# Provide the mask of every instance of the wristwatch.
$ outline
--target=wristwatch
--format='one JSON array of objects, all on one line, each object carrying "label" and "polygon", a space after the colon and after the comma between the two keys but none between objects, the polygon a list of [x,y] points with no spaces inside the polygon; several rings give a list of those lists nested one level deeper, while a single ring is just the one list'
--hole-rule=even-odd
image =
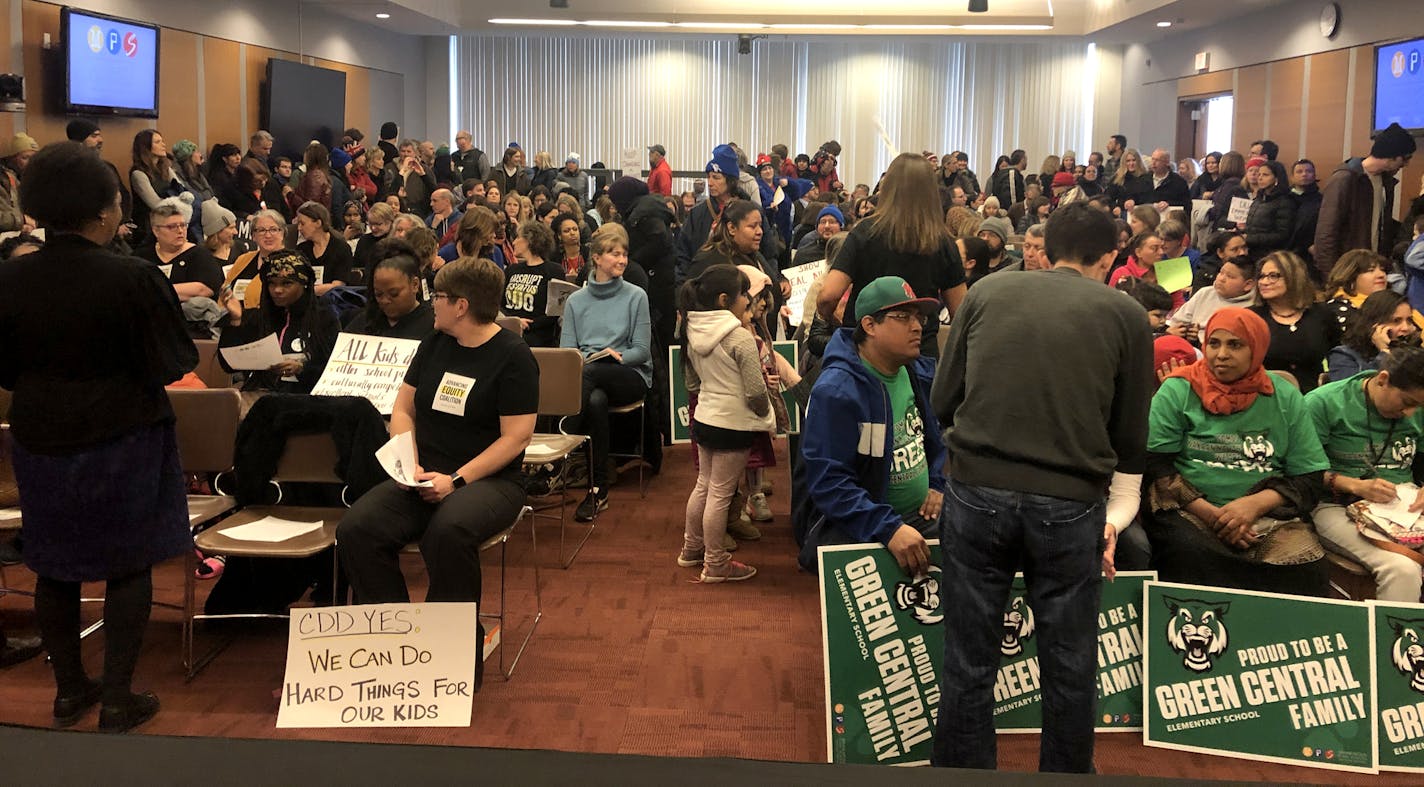
[{"label": "wristwatch", "polygon": [[454,490],[458,490],[464,487],[467,482],[459,473],[455,473],[451,477],[452,486]]}]

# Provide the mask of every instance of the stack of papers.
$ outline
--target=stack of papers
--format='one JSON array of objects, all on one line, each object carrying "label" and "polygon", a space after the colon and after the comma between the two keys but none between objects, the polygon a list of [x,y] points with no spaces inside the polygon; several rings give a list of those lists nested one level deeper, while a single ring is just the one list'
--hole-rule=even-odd
[{"label": "stack of papers", "polygon": [[434,482],[427,480],[418,482],[414,480],[416,464],[416,453],[412,432],[405,432],[392,436],[388,442],[375,452],[375,457],[391,478],[406,487],[432,487]]},{"label": "stack of papers", "polygon": [[1421,528],[1420,519],[1420,514],[1408,510],[1418,495],[1419,489],[1415,484],[1401,484],[1396,486],[1397,496],[1395,500],[1387,504],[1369,503],[1369,512],[1377,517],[1384,519],[1411,530]]},{"label": "stack of papers", "polygon": [[257,521],[224,530],[220,534],[231,539],[241,541],[269,543],[281,542],[319,531],[323,526],[321,521],[311,522],[296,522],[269,516]]}]

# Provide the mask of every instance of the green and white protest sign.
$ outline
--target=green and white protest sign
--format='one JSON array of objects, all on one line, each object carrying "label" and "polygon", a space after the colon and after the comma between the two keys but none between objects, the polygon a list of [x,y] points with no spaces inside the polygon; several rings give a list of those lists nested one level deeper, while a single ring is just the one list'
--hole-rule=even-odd
[{"label": "green and white protest sign", "polygon": [[[854,763],[921,764],[929,761],[939,696],[939,679],[944,647],[940,585],[940,546],[931,539],[931,571],[912,582],[883,546],[866,544],[824,547],[819,554],[826,684],[828,761]],[[1100,708],[1098,731],[1126,732],[1141,729],[1141,600],[1143,586],[1156,572],[1122,572],[1115,582],[1104,582],[1099,620],[1098,673]],[[994,687],[995,727],[1001,732],[1037,732],[1041,727],[1042,711],[1036,643],[1036,622],[1021,574],[1015,579],[1003,617],[1002,659]]]},{"label": "green and white protest sign", "polygon": [[[1098,624],[1097,662],[1098,708],[1096,731],[1101,732],[1128,732],[1142,729],[1142,649],[1141,610],[1143,587],[1157,572],[1119,572],[1114,581],[1103,581]],[[1000,649],[1003,658],[994,683],[994,722],[1000,733],[1038,733],[1042,726],[1042,707],[1037,649],[1036,618],[1029,604],[1025,579],[1020,573],[1014,579],[1005,611]]]},{"label": "green and white protest sign", "polygon": [[1147,582],[1144,604],[1145,745],[1306,766],[1363,772],[1375,772],[1374,707],[1371,673],[1374,662],[1374,641],[1369,607],[1358,603],[1171,583]]},{"label": "green and white protest sign", "polygon": [[827,761],[838,763],[928,764],[939,697],[939,676],[943,653],[942,612],[939,577],[940,551],[937,541],[931,541],[931,570],[915,581],[905,575],[889,551],[879,544],[821,547],[818,558],[821,592],[827,707]]},{"label": "green and white protest sign", "polygon": [[[690,442],[691,409],[682,363],[682,346],[668,347],[668,401],[672,404],[669,409],[670,425],[669,434],[674,444]],[[793,341],[775,341],[772,348],[789,362],[793,368],[797,368],[799,359],[797,343]],[[791,394],[783,392],[790,419],[790,431],[797,434],[800,430],[800,415],[794,398]]]},{"label": "green and white protest sign", "polygon": [[1375,688],[1378,716],[1376,733],[1377,759],[1380,770],[1424,773],[1424,605],[1370,601],[1373,619],[1375,654]]}]

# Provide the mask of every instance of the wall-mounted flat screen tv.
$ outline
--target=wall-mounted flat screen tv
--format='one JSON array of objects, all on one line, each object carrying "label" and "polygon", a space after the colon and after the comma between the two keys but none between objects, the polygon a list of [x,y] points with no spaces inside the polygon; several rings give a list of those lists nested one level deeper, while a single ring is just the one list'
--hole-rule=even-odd
[{"label": "wall-mounted flat screen tv", "polygon": [[64,68],[64,111],[68,114],[106,115],[158,118],[159,30],[156,26],[66,7],[61,10],[61,34]]},{"label": "wall-mounted flat screen tv", "polygon": [[1372,132],[1376,133],[1396,122],[1416,135],[1424,135],[1424,37],[1403,42],[1383,45],[1376,48],[1376,74],[1374,95]]}]

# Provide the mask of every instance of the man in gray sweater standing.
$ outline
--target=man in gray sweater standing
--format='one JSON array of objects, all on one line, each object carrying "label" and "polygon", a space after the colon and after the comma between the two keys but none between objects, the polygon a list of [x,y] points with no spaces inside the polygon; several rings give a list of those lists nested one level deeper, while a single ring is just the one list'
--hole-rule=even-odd
[{"label": "man in gray sweater standing", "polygon": [[1039,770],[1062,772],[1092,772],[1097,697],[1095,652],[1102,572],[1111,577],[1117,525],[1130,523],[1138,508],[1153,379],[1151,334],[1143,308],[1102,284],[1116,254],[1112,219],[1079,202],[1059,208],[1046,223],[1045,251],[1054,268],[1048,271],[1008,272],[984,279],[970,291],[953,322],[932,390],[932,406],[946,433],[950,474],[941,520],[946,635],[941,698],[933,761],[939,767],[996,768],[992,689],[1000,658],[1003,612],[1015,571],[1025,572],[1029,605],[1037,618],[1044,718]]}]

